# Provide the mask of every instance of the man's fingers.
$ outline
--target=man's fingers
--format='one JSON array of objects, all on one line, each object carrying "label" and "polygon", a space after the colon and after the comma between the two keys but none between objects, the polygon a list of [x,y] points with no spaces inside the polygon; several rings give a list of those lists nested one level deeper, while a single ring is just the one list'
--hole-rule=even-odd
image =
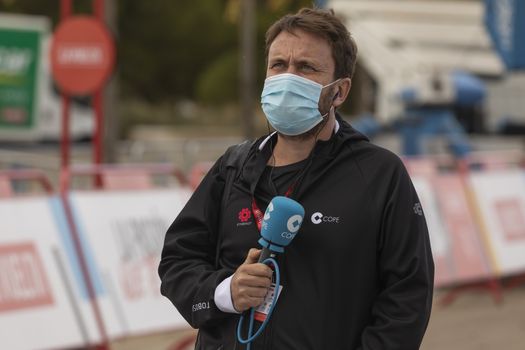
[{"label": "man's fingers", "polygon": [[261,253],[261,250],[253,248],[251,248],[248,253],[244,263],[238,268],[238,270],[253,276],[259,276],[266,277],[271,279],[273,274],[273,270],[266,265],[258,262],[259,257]]},{"label": "man's fingers", "polygon": [[251,307],[257,307],[263,302],[268,290],[271,285],[271,280],[273,273],[272,269],[268,266],[257,262],[262,250],[252,248],[248,253],[244,263],[239,266],[233,277],[231,284],[231,292],[234,308],[238,311],[243,311]]},{"label": "man's fingers", "polygon": [[268,291],[268,288],[248,287],[242,287],[239,289],[239,293],[244,296],[248,298],[258,299],[260,298],[264,298]]},{"label": "man's fingers", "polygon": [[271,279],[273,274],[273,270],[266,265],[259,263],[256,263],[252,264],[245,264],[241,265],[238,269],[238,272],[244,274],[257,277],[263,277],[269,279]]},{"label": "man's fingers", "polygon": [[240,286],[250,287],[261,288],[269,288],[271,284],[271,279],[267,278],[264,276],[256,276],[244,273],[245,274],[239,274],[236,279],[236,283]]},{"label": "man's fingers", "polygon": [[237,303],[234,302],[234,307],[238,312],[242,312],[252,307],[257,307],[263,303],[264,299],[264,298],[247,297],[243,297],[239,299]]}]

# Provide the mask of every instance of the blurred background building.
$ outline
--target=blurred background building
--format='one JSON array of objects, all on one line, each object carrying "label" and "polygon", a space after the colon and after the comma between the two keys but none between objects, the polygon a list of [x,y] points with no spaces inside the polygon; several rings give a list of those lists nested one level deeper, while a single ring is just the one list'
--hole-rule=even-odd
[{"label": "blurred background building", "polygon": [[[499,137],[503,135],[524,135],[523,97],[524,93],[523,45],[518,36],[523,25],[519,12],[520,1],[466,1],[318,1],[317,5],[333,8],[347,23],[359,46],[359,60],[350,100],[340,112],[359,129],[399,153],[449,152],[447,136],[464,134],[451,147],[458,154],[479,150],[523,147],[520,137]],[[203,1],[193,3],[152,1],[147,3],[124,1],[104,1],[107,23],[114,36],[117,47],[117,65],[105,93],[105,161],[170,161],[188,169],[194,161],[215,159],[230,141],[257,136],[268,131],[260,110],[258,98],[264,78],[264,33],[269,24],[283,14],[310,5],[311,1],[295,0],[242,1],[238,0]],[[59,19],[59,1],[42,3],[22,0],[5,0],[0,3],[4,33],[13,28],[30,28],[38,34],[38,51],[32,52],[37,66],[33,67],[35,89],[33,107],[34,129],[19,136],[8,123],[20,123],[16,121],[0,123],[0,137],[6,149],[18,149],[29,142],[9,143],[14,140],[35,141],[57,141],[60,133],[60,98],[50,74],[48,53],[50,36]],[[90,96],[76,96],[72,105],[72,137],[78,141],[90,139],[93,126]],[[447,133],[430,126],[426,132],[412,126],[411,119],[427,120],[429,106],[440,106],[441,114],[459,123]],[[75,0],[74,13],[90,13],[92,6],[90,0]],[[405,134],[422,140],[416,144],[407,144]],[[217,147],[223,137],[227,137],[225,145]],[[441,137],[426,137],[435,133]]]}]

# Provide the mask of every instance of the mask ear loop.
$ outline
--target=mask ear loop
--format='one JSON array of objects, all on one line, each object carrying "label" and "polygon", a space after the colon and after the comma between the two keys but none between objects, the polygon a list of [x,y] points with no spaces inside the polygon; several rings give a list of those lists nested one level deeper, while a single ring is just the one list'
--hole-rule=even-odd
[{"label": "mask ear loop", "polygon": [[[326,88],[340,81],[343,78],[340,78],[322,87],[322,89]],[[335,95],[334,95],[332,99],[332,104],[338,96],[339,95],[339,91],[337,91]],[[332,106],[333,108],[333,105],[332,105],[329,110],[326,114],[322,115],[323,118],[327,116],[329,113]]]},{"label": "mask ear loop", "polygon": [[[306,170],[311,164],[314,153],[315,145],[317,143],[319,135],[322,130],[324,126],[321,128],[319,128],[314,137],[314,146],[310,152],[309,156],[308,157],[308,162],[302,172],[305,172]],[[333,107],[335,111],[335,107],[332,105],[327,113],[323,115],[322,116],[323,120],[326,116],[328,116]],[[332,99],[332,104],[339,95],[339,91],[337,91],[335,95],[334,95]],[[338,79],[333,82],[323,87],[324,88],[336,83],[342,79]],[[303,174],[302,173],[300,177],[301,179]],[[326,123],[326,121],[323,122]]]},{"label": "mask ear loop", "polygon": [[[331,109],[332,109],[333,107],[335,112],[335,108],[332,104],[331,106],[328,112],[323,115],[322,114],[322,118],[325,118],[329,114]],[[334,96],[332,99],[332,103],[333,103],[338,96],[339,94],[339,90]],[[318,135],[317,133],[316,138]]]}]

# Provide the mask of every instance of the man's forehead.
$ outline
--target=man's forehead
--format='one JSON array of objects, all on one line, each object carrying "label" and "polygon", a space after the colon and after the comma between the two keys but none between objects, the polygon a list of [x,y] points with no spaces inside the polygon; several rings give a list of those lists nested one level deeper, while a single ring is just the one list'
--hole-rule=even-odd
[{"label": "man's forehead", "polygon": [[291,50],[296,55],[315,58],[320,56],[331,55],[331,48],[328,42],[322,36],[297,29],[292,31],[283,31],[279,33],[270,46],[269,51],[269,57],[276,55],[288,54]]}]

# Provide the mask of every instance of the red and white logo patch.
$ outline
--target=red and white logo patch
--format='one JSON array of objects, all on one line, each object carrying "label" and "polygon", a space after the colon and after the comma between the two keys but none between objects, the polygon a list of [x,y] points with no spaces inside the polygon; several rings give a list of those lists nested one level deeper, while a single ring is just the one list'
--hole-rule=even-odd
[{"label": "red and white logo patch", "polygon": [[33,243],[23,243],[19,244],[0,245],[0,313],[7,311],[50,305],[54,303],[49,283],[41,260],[37,250]]},{"label": "red and white logo patch", "polygon": [[243,208],[239,211],[238,216],[239,223],[238,221],[237,226],[248,225],[249,225],[253,222],[250,220],[252,216],[251,210],[248,208]]}]

